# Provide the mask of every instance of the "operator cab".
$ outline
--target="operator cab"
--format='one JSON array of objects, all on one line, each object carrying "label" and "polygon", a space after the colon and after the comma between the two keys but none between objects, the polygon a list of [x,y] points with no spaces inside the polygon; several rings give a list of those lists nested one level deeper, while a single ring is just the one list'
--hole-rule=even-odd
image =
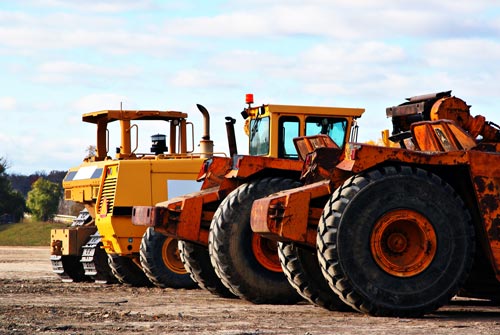
[{"label": "operator cab", "polygon": [[281,105],[263,105],[259,107],[252,107],[253,95],[247,94],[246,102],[249,106],[243,110],[242,115],[246,120],[246,132],[249,137],[249,155],[256,156],[267,156],[290,159],[299,159],[293,139],[298,137],[322,134],[328,135],[341,149],[350,135],[347,130],[353,126],[355,119],[363,113],[364,109],[348,108],[323,107]]}]

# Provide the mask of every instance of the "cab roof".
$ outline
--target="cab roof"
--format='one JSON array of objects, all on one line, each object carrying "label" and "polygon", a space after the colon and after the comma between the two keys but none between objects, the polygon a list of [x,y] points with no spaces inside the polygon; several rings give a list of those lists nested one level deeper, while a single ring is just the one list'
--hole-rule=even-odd
[{"label": "cab roof", "polygon": [[99,111],[82,114],[82,120],[85,122],[94,123],[96,124],[103,120],[106,120],[106,122],[111,122],[121,120],[160,120],[169,121],[181,119],[185,119],[188,117],[187,113],[180,112],[176,111],[164,111],[142,110],[103,110]]},{"label": "cab roof", "polygon": [[[269,104],[263,106],[268,108],[271,113],[280,113],[278,112],[294,114],[313,115],[324,115],[341,116],[360,117],[365,111],[365,109],[361,108],[335,107],[311,106],[289,105],[283,105]],[[251,107],[254,108],[261,108],[259,107]]]}]

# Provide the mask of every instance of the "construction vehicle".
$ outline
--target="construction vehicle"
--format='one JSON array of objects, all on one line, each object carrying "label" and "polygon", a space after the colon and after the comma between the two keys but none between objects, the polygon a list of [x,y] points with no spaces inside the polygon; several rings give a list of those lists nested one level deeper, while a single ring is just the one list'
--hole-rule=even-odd
[{"label": "construction vehicle", "polygon": [[284,276],[279,261],[275,242],[261,237],[250,230],[250,209],[254,200],[278,191],[298,186],[302,165],[293,146],[293,137],[322,133],[328,135],[342,148],[347,139],[356,137],[355,119],[361,116],[364,110],[356,108],[319,107],[270,104],[252,107],[253,95],[247,95],[246,100],[248,107],[243,110],[242,115],[246,121],[246,131],[249,137],[249,155],[234,155],[230,158],[213,157],[205,163],[200,173],[203,183],[200,191],[162,202],[153,207],[134,207],[133,220],[135,224],[153,226],[155,230],[179,240],[179,249],[186,268],[199,285],[213,293],[225,297],[236,296],[255,303],[295,303],[300,299]]},{"label": "construction vehicle", "polygon": [[[417,317],[435,311],[457,294],[467,297],[482,298],[498,301],[500,297],[500,238],[498,221],[500,204],[499,196],[500,127],[481,116],[472,117],[467,104],[449,91],[410,98],[405,103],[387,109],[387,116],[392,118],[393,128],[391,140],[400,144],[400,149],[356,143],[349,143],[344,150],[329,146],[308,154],[303,171],[306,185],[255,201],[252,210],[252,230],[268,238],[281,241],[280,248],[294,248],[300,250],[316,250],[321,272],[301,264],[295,267],[295,276],[306,278],[317,285],[325,279],[338,298],[353,309],[375,316]],[[316,293],[333,300],[327,291],[313,284]],[[329,160],[338,161],[339,155],[341,160],[332,167]]]},{"label": "construction vehicle", "polygon": [[[194,126],[187,121],[187,114],[175,111],[107,110],[83,114],[82,121],[97,125],[97,143],[94,155],[86,158],[80,166],[69,169],[63,181],[65,200],[71,200],[85,205],[85,209],[69,228],[51,230],[51,259],[54,272],[60,275],[64,281],[81,281],[93,279],[97,281],[109,283],[118,280],[123,283],[138,286],[154,284],[163,287],[194,287],[195,283],[190,279],[179,257],[176,240],[131,224],[132,205],[136,204],[151,205],[168,198],[178,187],[196,189],[195,179],[204,160],[212,154],[213,144],[209,135],[209,113],[203,106],[197,105],[204,117],[204,131],[200,147],[201,154],[194,153]],[[137,153],[139,142],[139,127],[137,122],[146,126],[159,126],[169,134],[169,143],[165,134],[152,135],[151,153]],[[114,160],[108,155],[110,141],[108,127],[119,123],[121,141]],[[193,140],[189,142],[188,130]]]}]

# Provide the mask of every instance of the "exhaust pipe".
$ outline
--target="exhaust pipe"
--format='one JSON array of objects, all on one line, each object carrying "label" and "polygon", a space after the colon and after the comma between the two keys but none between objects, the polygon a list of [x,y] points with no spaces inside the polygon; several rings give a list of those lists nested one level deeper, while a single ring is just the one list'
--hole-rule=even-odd
[{"label": "exhaust pipe", "polygon": [[196,104],[197,107],[202,114],[204,119],[202,139],[200,141],[200,149],[202,158],[208,158],[212,157],[213,153],[213,141],[210,140],[210,116],[208,110],[204,106],[200,104]]},{"label": "exhaust pipe", "polygon": [[234,125],[236,121],[234,118],[227,116],[229,117],[225,117],[226,121],[226,128],[228,140],[229,151],[230,157],[232,157],[238,154],[237,149],[237,142],[236,144]]}]

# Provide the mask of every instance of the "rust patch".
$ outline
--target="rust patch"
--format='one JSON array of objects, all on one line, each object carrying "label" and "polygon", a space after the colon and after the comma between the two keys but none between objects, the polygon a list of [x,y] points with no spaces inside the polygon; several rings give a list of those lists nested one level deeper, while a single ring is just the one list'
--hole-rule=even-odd
[{"label": "rust patch", "polygon": [[478,191],[478,193],[484,193],[485,189],[486,189],[485,184],[485,178],[484,178],[480,176],[477,176],[473,178],[473,182],[476,186],[476,188]]},{"label": "rust patch", "polygon": [[493,219],[491,227],[488,231],[488,235],[491,241],[492,240],[496,240],[496,241],[500,240],[500,234],[499,236],[500,228],[500,218],[498,217],[494,219]]},{"label": "rust patch", "polygon": [[499,207],[498,198],[494,195],[490,194],[486,194],[482,197],[481,202],[481,208],[485,211],[490,213],[496,211]]},{"label": "rust patch", "polygon": [[492,192],[495,191],[495,184],[491,181],[490,181],[487,186],[488,190]]}]

